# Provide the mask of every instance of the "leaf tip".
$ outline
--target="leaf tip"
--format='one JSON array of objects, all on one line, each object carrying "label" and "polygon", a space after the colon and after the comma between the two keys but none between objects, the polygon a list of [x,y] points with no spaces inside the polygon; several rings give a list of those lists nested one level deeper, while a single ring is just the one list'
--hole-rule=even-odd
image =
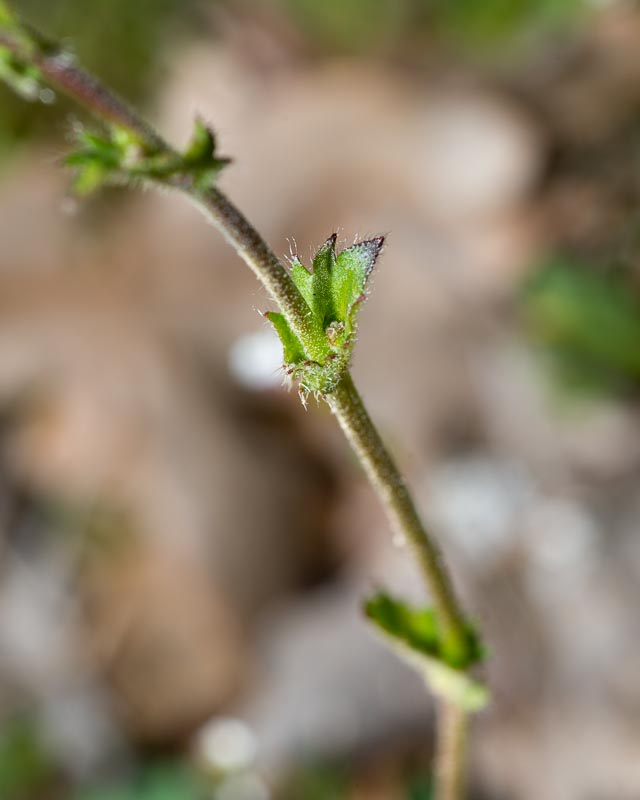
[{"label": "leaf tip", "polygon": [[326,252],[331,250],[335,254],[336,245],[337,241],[338,234],[334,231],[321,246],[318,251],[318,254]]},{"label": "leaf tip", "polygon": [[355,247],[360,247],[366,251],[373,265],[381,253],[386,242],[386,235],[380,235],[370,239],[364,240],[356,244]]}]

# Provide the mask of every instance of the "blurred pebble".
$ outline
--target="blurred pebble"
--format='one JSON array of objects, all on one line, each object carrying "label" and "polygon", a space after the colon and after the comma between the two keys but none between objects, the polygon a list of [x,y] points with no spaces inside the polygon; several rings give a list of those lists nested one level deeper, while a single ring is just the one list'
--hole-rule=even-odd
[{"label": "blurred pebble", "polygon": [[240,720],[231,718],[214,718],[205,724],[198,733],[196,739],[196,747],[199,755],[206,764],[217,771],[225,772],[235,772],[248,768],[254,761],[257,750],[256,738],[250,728]]},{"label": "blurred pebble", "polygon": [[232,345],[229,351],[228,363],[231,374],[241,386],[256,391],[282,386],[283,380],[283,374],[282,365],[283,361],[282,346],[275,332],[269,327],[262,330],[240,336]]}]

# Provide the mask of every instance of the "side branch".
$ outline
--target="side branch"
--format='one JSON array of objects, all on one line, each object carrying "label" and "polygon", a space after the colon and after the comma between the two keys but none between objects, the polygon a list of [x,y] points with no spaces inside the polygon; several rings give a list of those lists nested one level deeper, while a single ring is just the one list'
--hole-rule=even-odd
[{"label": "side branch", "polygon": [[[17,37],[0,32],[0,46],[10,51],[17,60],[36,67],[43,81],[70,97],[101,122],[127,132],[145,149],[154,154],[178,155],[128,104],[91,74],[76,64],[73,56],[48,43],[39,44],[45,40],[41,35],[25,27],[26,37]],[[189,197],[194,204],[223,235],[252,270],[284,313],[301,341],[306,345],[311,356],[315,357],[313,337],[309,333],[308,308],[285,267],[246,218],[221,191],[214,187],[203,190],[196,187],[191,176],[177,174],[164,178],[149,176],[149,180],[178,189]]]}]

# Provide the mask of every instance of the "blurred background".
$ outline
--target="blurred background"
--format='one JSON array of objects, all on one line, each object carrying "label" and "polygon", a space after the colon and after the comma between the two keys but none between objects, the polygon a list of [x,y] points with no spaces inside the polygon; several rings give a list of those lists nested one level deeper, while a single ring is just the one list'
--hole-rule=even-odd
[{"label": "blurred background", "polygon": [[[464,597],[486,633],[494,703],[474,721],[470,797],[487,800],[636,800],[640,795],[640,437],[637,430],[640,370],[640,9],[634,1],[581,0],[14,0],[26,18],[71,43],[83,61],[130,99],[177,145],[186,141],[196,112],[216,127],[221,151],[235,160],[220,182],[281,255],[296,247],[303,260],[335,229],[343,242],[385,232],[389,241],[362,318],[354,371],[366,400],[441,539]],[[0,91],[0,798],[10,800],[428,800],[434,712],[419,680],[373,639],[360,614],[361,600],[377,585],[422,600],[422,588],[401,541],[392,542],[382,514],[327,410],[281,389],[280,346],[258,311],[272,308],[252,274],[181,198],[114,191],[78,204],[59,165],[77,110],[61,100],[44,109]]]}]

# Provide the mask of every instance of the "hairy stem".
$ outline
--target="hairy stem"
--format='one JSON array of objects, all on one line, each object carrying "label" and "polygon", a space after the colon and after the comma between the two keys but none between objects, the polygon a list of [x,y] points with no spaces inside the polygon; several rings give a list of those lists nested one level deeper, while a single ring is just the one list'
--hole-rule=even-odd
[{"label": "hairy stem", "polygon": [[446,640],[451,652],[463,659],[467,648],[467,640],[464,618],[442,558],[440,550],[434,539],[428,533],[419,516],[404,479],[383,442],[363,403],[350,374],[346,372],[334,393],[327,398],[329,404],[381,501],[396,534],[406,539],[421,570],[443,626]]},{"label": "hairy stem", "polygon": [[439,702],[438,737],[435,760],[435,800],[460,800],[464,797],[465,785],[465,758],[468,723],[468,715],[465,710],[452,704],[448,700],[442,699]]},{"label": "hairy stem", "polygon": [[[395,531],[407,540],[424,577],[437,609],[449,662],[466,663],[469,647],[465,620],[437,545],[422,523],[404,480],[367,412],[350,375],[346,370],[337,387],[327,400],[380,499]],[[159,182],[185,193],[223,235],[253,271],[286,316],[298,337],[314,359],[313,338],[310,334],[309,310],[288,272],[260,235],[237,208],[216,188],[198,189],[188,175],[178,175]],[[72,57],[52,46],[41,36],[24,26],[23,35],[13,36],[11,32],[0,32],[0,47],[7,49],[21,62],[35,66],[44,80],[67,94],[105,124],[121,128],[134,136],[141,145],[155,152],[176,153],[144,120],[114,93],[77,65]],[[437,800],[458,800],[462,797],[466,712],[443,700],[442,707],[441,736],[437,751]],[[4,6],[0,0],[0,13]]]},{"label": "hairy stem", "polygon": [[308,307],[286,269],[253,226],[226,196],[223,192],[214,187],[202,192],[193,190],[189,185],[183,182],[178,188],[185,192],[191,200],[223,236],[252,270],[287,317],[300,340],[306,348],[311,358],[319,356],[313,337],[309,336],[307,322],[311,316]]}]

